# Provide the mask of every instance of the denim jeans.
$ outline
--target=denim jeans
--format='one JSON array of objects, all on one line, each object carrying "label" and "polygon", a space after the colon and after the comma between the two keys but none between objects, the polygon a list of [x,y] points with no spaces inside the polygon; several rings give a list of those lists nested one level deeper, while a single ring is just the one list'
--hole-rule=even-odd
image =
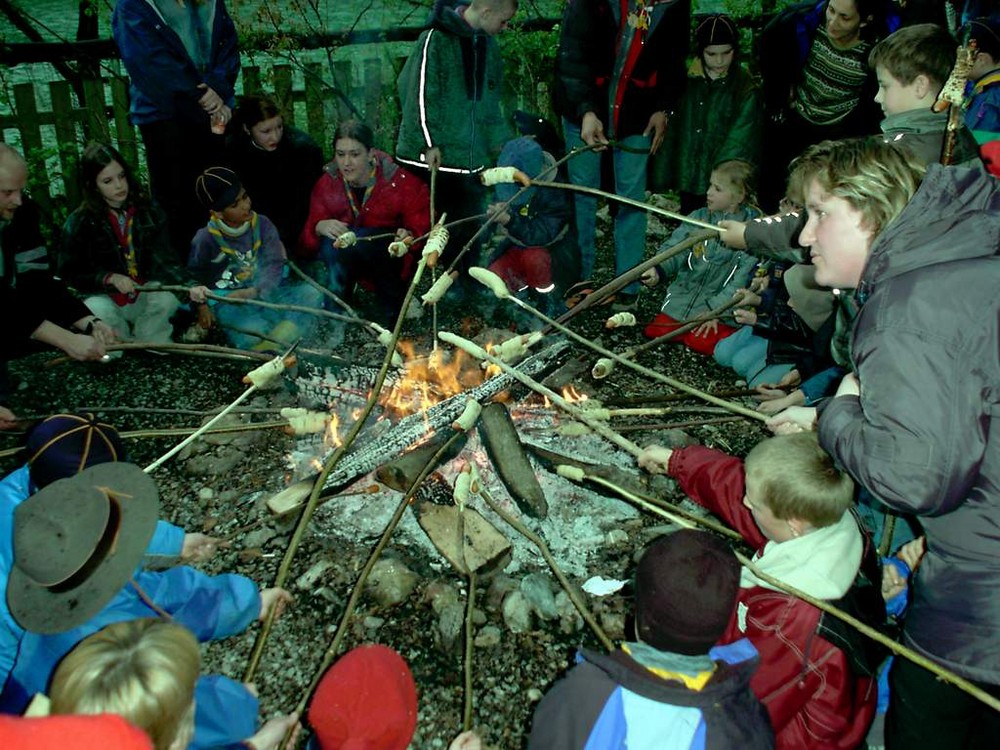
[{"label": "denim jeans", "polygon": [[[639,153],[617,149],[613,149],[614,192],[618,195],[640,201],[645,200],[646,175],[651,137],[637,135],[621,138],[621,144],[631,149],[639,149]],[[615,276],[621,275],[642,261],[645,250],[647,216],[646,211],[619,204],[614,223],[615,261]],[[581,263],[581,275],[585,279],[592,275],[595,263],[595,229],[597,197],[574,193],[575,216]],[[587,151],[570,158],[566,165],[571,184],[597,188],[601,187],[601,152]],[[580,137],[580,127],[564,119],[563,123],[567,150],[585,145]],[[622,289],[626,293],[637,294],[640,288],[637,281]]]},{"label": "denim jeans", "polygon": [[[298,334],[303,338],[310,336],[319,320],[318,316],[301,312],[290,312],[265,308],[253,305],[218,303],[212,308],[217,320],[222,327],[233,326],[249,333],[245,333],[227,328],[224,333],[235,348],[249,349],[263,341],[252,333],[268,335],[280,322],[287,321],[295,324],[298,329]],[[323,302],[323,296],[321,292],[306,283],[292,283],[284,282],[261,297],[262,301],[321,309]]]}]

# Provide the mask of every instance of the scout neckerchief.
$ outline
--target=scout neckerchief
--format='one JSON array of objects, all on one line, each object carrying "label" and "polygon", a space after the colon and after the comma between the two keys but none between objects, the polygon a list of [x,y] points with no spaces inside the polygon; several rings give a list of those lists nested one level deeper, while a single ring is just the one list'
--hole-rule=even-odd
[{"label": "scout neckerchief", "polygon": [[[135,210],[134,206],[130,206],[124,213],[108,208],[108,218],[120,249],[128,277],[137,283],[141,283],[138,273],[137,256],[133,235],[133,230]],[[125,294],[115,291],[110,294],[113,300],[120,306],[133,303],[138,299],[138,293]]]},{"label": "scout neckerchief", "polygon": [[341,175],[347,196],[352,213],[352,215],[356,220],[360,215],[360,208],[364,206],[371,194],[375,185],[376,165],[373,159],[372,165],[367,184],[360,206],[357,204],[352,187],[342,173]]},{"label": "scout neckerchief", "polygon": [[251,210],[251,217],[249,221],[249,228],[251,232],[251,243],[249,249],[241,252],[227,244],[226,235],[229,234],[218,219],[214,216],[208,221],[207,228],[210,235],[214,237],[222,253],[230,258],[229,262],[221,277],[215,284],[219,289],[236,288],[244,286],[253,278],[256,268],[257,253],[262,243],[261,233],[259,223],[259,215]]}]

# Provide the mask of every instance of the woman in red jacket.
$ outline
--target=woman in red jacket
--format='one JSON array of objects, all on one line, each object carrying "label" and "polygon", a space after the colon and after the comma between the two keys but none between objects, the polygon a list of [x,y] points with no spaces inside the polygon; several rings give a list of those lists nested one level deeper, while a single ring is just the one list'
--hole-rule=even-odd
[{"label": "woman in red jacket", "polygon": [[398,311],[415,266],[414,247],[400,259],[390,256],[387,250],[391,241],[423,236],[429,229],[429,191],[423,182],[397,165],[389,155],[372,147],[374,138],[370,126],[355,120],[347,120],[339,126],[334,137],[334,160],[327,165],[312,191],[309,214],[299,240],[299,256],[309,259],[318,257],[325,262],[328,273],[327,285],[335,294],[350,296],[356,283],[376,292],[383,312],[391,319]]}]

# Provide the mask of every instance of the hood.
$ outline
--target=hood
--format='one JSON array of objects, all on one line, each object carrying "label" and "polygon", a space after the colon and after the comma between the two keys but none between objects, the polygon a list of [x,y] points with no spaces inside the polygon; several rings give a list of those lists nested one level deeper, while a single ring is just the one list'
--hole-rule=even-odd
[{"label": "hood", "polygon": [[427,23],[427,27],[443,30],[458,36],[472,37],[476,33],[458,12],[459,8],[469,5],[470,0],[436,0]]},{"label": "hood", "polygon": [[881,282],[919,269],[968,259],[995,256],[1000,245],[1000,189],[997,181],[982,168],[944,167],[933,163],[916,193],[904,210],[875,240],[862,276],[861,288],[868,288]]},{"label": "hood", "polygon": [[750,679],[760,662],[758,652],[748,640],[741,639],[732,643],[713,647],[707,656],[716,663],[716,671],[706,684],[698,691],[689,690],[679,682],[663,679],[655,675],[621,650],[606,654],[584,649],[578,654],[577,661],[584,660],[604,671],[612,680],[627,690],[652,700],[682,706],[702,706],[717,703],[727,696],[741,693],[746,690]]}]

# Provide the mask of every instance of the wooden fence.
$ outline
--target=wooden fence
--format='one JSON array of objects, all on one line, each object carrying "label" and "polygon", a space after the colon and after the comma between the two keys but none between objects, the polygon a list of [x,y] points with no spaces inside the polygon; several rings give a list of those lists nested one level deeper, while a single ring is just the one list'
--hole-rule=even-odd
[{"label": "wooden fence", "polygon": [[[66,200],[71,207],[81,200],[77,166],[84,144],[95,139],[115,144],[131,164],[140,165],[143,155],[140,139],[128,116],[128,78],[116,76],[82,81],[79,97],[67,81],[15,84],[12,88],[14,114],[0,116],[0,141],[9,142],[16,131],[31,168],[33,196],[45,210],[52,211],[55,201]],[[333,62],[331,67],[320,63],[305,63],[296,86],[295,68],[284,63],[268,69],[252,66],[243,67],[238,94],[262,91],[272,93],[284,109],[286,123],[307,131],[327,152],[336,121],[350,116],[362,117],[374,127],[379,143],[391,148],[399,119],[394,82],[406,58],[380,56]],[[44,85],[49,97],[39,96]],[[46,108],[39,102],[47,99],[51,104]]]}]

